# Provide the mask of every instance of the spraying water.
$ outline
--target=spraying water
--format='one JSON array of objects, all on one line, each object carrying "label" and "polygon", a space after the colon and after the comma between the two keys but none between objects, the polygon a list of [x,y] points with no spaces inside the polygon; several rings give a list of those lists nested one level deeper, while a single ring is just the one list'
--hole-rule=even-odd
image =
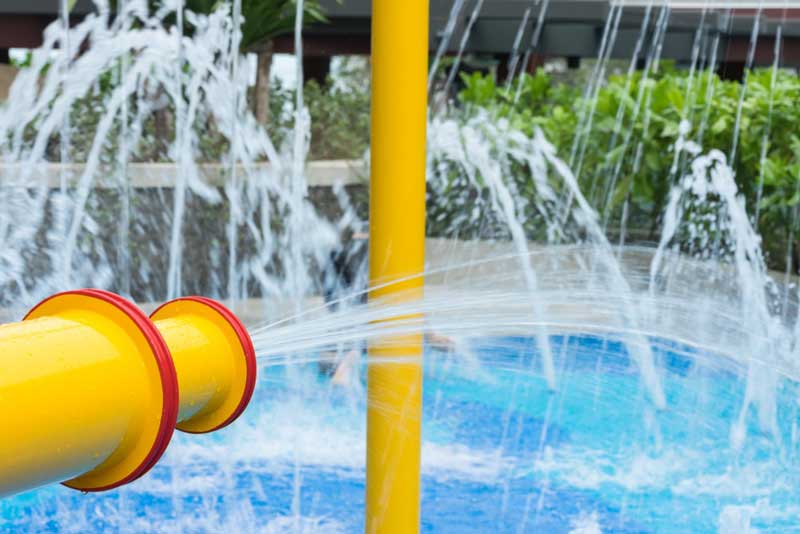
[{"label": "spraying water", "polygon": [[[742,532],[744,528],[785,528],[796,518],[796,403],[800,325],[788,311],[789,292],[770,279],[752,213],[740,198],[729,156],[703,146],[709,111],[687,103],[669,170],[673,183],[656,247],[621,246],[609,243],[610,195],[628,167],[636,169],[647,154],[626,123],[642,114],[646,132],[654,127],[650,104],[672,12],[667,5],[648,4],[627,73],[628,90],[640,59],[645,61],[631,115],[618,110],[609,149],[624,154],[595,185],[581,180],[584,155],[592,140],[596,107],[624,15],[624,4],[612,5],[572,142],[564,160],[539,128],[527,132],[488,110],[434,110],[430,116],[428,163],[429,219],[439,234],[428,241],[425,299],[408,303],[364,301],[365,262],[357,262],[350,284],[337,278],[335,296],[319,297],[321,274],[359,221],[343,187],[335,190],[344,215],[332,219],[309,199],[306,171],[310,124],[302,93],[302,1],[294,4],[298,83],[292,110],[295,128],[279,147],[247,109],[248,77],[241,54],[242,3],[237,0],[206,16],[185,11],[180,1],[150,11],[145,2],[126,0],[113,15],[106,2],[69,31],[63,21],[52,25],[0,111],[2,174],[0,185],[0,284],[3,306],[24,308],[48,293],[78,285],[109,287],[150,303],[191,291],[228,299],[242,309],[254,308],[250,331],[259,356],[261,381],[248,419],[217,437],[177,442],[151,477],[88,504],[59,488],[1,504],[0,518],[13,528],[35,530],[46,524],[79,529],[304,532],[352,532],[360,528],[364,469],[363,367],[381,364],[360,353],[394,336],[426,332],[423,465],[425,526],[456,532],[492,528],[510,532],[646,532],[647,524],[699,531]],[[714,93],[719,35],[709,38],[702,27],[695,32],[687,95]],[[82,154],[75,149],[79,129],[69,118],[90,99],[102,111]],[[131,177],[139,164],[153,160],[172,169],[170,179],[147,188]],[[320,369],[326,360],[344,366],[350,353],[350,387],[338,388]],[[465,2],[454,2],[430,75],[451,41]],[[520,65],[527,66],[538,45],[550,2],[544,0]],[[467,22],[455,63],[459,62],[484,3],[477,1]],[[519,27],[508,80],[515,75],[530,9]],[[98,97],[93,87],[110,72],[118,81]],[[217,152],[208,148],[206,133],[213,128],[225,142]],[[61,161],[54,183],[48,170],[53,159]],[[755,22],[749,62],[760,32]],[[464,501],[475,515],[465,524]],[[737,122],[747,114],[740,100]],[[79,53],[73,43],[92,43]]]}]

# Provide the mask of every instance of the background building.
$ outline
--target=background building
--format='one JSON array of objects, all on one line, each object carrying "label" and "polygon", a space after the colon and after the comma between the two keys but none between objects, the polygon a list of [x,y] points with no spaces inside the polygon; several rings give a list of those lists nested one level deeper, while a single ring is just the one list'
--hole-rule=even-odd
[{"label": "background building", "polygon": [[[533,69],[545,58],[566,58],[569,66],[578,67],[582,59],[597,57],[607,20],[619,2],[603,0],[484,0],[465,46],[465,53],[482,57],[484,64],[494,62],[500,69],[504,68],[526,11],[530,12],[521,42],[524,49],[531,42],[541,11],[545,10],[540,36],[528,68]],[[726,1],[727,8],[716,7],[714,1],[671,0],[663,57],[682,63],[690,62],[697,29],[703,22],[703,39],[719,38],[719,72],[725,78],[740,78],[746,61],[755,19],[759,11],[752,6],[762,4],[754,62],[758,65],[772,65],[776,30],[781,25],[784,38],[781,65],[800,67],[800,8],[787,9],[788,2]],[[329,18],[329,23],[312,25],[304,32],[304,59],[306,79],[324,79],[330,68],[330,59],[335,55],[369,54],[371,0],[320,0]],[[58,17],[58,0],[3,0],[0,4],[0,65],[9,63],[9,49],[37,47],[41,42],[43,29]],[[647,3],[641,0],[627,0],[624,4],[612,57],[630,58],[636,45]],[[453,0],[431,0],[431,50],[435,52],[444,37],[444,29],[453,8]],[[446,48],[455,53],[479,0],[465,0]],[[95,8],[91,0],[77,0],[70,18],[75,23]],[[293,53],[293,35],[285,35],[275,40],[275,53]],[[13,76],[13,69],[0,67],[0,97]],[[657,18],[654,14],[649,21],[654,26]],[[702,6],[710,6],[704,14]],[[655,1],[656,10],[662,5]]]}]

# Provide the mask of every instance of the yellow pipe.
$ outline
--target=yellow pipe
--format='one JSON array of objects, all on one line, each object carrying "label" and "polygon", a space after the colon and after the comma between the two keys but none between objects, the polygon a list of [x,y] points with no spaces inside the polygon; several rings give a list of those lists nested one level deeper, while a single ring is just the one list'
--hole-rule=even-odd
[{"label": "yellow pipe", "polygon": [[[0,326],[0,473],[0,497],[63,480],[66,486],[85,491],[109,490],[138,479],[156,463],[168,445],[177,421],[188,431],[210,431],[229,423],[241,413],[251,396],[255,378],[255,361],[249,337],[237,319],[219,304],[199,298],[192,301],[186,317],[184,304],[168,303],[159,312],[170,317],[163,326],[168,332],[163,337],[156,325],[133,304],[107,291],[90,289],[62,293],[48,298],[32,309],[22,322]],[[174,325],[181,322],[184,334]],[[175,345],[171,357],[169,343]]]},{"label": "yellow pipe", "polygon": [[[429,0],[373,0],[372,20],[372,95],[370,221],[370,278],[372,286],[383,286],[371,292],[371,299],[416,299],[422,296],[423,277],[419,276],[424,270],[426,135],[428,36]],[[422,343],[421,334],[386,340],[370,347],[371,364],[368,373],[368,424],[366,518],[366,532],[407,534],[419,531],[420,439],[422,373],[421,367]]]},{"label": "yellow pipe", "polygon": [[183,297],[164,304],[150,316],[170,349],[177,373],[180,396],[180,407],[177,419],[179,430],[192,433],[201,433],[215,431],[229,424],[243,412],[249,402],[255,386],[256,370],[255,352],[246,330],[233,313],[216,301],[201,297]]}]

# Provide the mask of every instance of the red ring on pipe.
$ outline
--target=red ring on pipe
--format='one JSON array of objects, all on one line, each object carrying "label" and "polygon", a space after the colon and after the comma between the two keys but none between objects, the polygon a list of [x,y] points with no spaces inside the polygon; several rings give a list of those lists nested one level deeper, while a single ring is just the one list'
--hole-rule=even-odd
[{"label": "red ring on pipe", "polygon": [[196,296],[187,296],[178,298],[163,304],[151,314],[151,318],[162,308],[175,302],[184,301],[196,302],[207,306],[214,310],[228,322],[234,331],[240,343],[245,357],[246,371],[245,387],[237,407],[228,418],[214,428],[200,432],[195,432],[179,429],[182,432],[193,434],[202,434],[216,431],[231,424],[244,412],[252,397],[255,387],[257,375],[257,366],[255,350],[251,339],[246,328],[236,315],[220,302],[206,297]]},{"label": "red ring on pipe", "polygon": [[149,453],[136,469],[120,481],[99,488],[74,488],[66,482],[62,485],[85,492],[98,492],[114,489],[134,481],[148,472],[158,461],[165,451],[172,437],[177,420],[179,408],[178,383],[175,369],[170,352],[162,336],[151,320],[134,304],[120,296],[105,290],[89,288],[58,293],[45,299],[32,308],[22,320],[26,320],[38,307],[54,298],[66,295],[78,295],[98,299],[114,306],[126,315],[141,331],[150,347],[159,370],[162,388],[162,410],[161,419],[156,437]]}]

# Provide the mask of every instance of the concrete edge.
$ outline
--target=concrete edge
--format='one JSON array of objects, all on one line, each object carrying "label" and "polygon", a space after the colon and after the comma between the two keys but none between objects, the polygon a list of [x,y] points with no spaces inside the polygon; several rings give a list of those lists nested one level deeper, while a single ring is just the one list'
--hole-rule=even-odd
[{"label": "concrete edge", "polygon": [[[29,184],[34,187],[45,185],[50,188],[59,188],[63,176],[71,187],[77,185],[85,169],[85,165],[78,163],[69,164],[51,163],[44,163],[32,165],[21,163],[0,163],[0,184]],[[305,174],[309,187],[327,187],[366,184],[368,180],[368,167],[366,162],[358,160],[323,160],[306,163]],[[175,187],[178,175],[178,166],[174,163],[128,163],[126,173],[133,188],[170,188]],[[230,176],[230,166],[221,163],[197,164],[198,173],[202,182],[212,186],[224,186]],[[264,162],[251,165],[237,165],[237,175],[244,180],[266,178],[273,178],[275,170],[272,164]],[[93,188],[119,188],[122,184],[120,171],[113,169],[102,169],[97,171],[92,184]]]}]

